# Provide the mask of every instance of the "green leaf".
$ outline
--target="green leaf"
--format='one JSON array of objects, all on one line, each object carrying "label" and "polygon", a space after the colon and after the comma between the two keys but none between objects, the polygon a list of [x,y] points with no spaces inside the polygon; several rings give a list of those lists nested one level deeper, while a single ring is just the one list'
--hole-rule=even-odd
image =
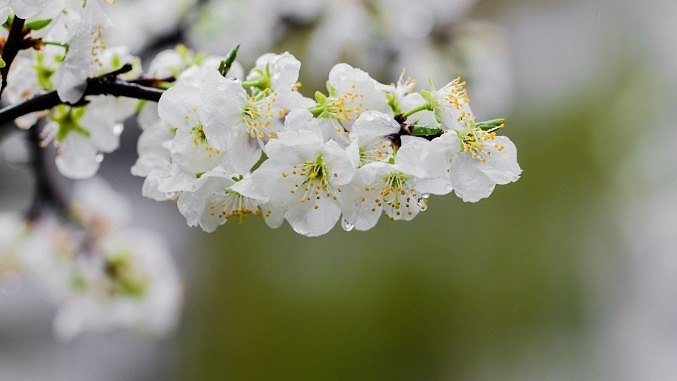
[{"label": "green leaf", "polygon": [[6,65],[6,63],[2,57],[0,57],[0,69],[5,67]]},{"label": "green leaf", "polygon": [[38,19],[40,20],[36,20],[26,23],[24,29],[34,31],[42,29],[49,25],[51,23],[52,19]]},{"label": "green leaf", "polygon": [[433,136],[438,135],[442,133],[442,130],[438,128],[430,127],[423,127],[415,126],[412,130],[411,135],[414,136]]},{"label": "green leaf", "polygon": [[481,122],[476,123],[476,127],[477,127],[485,131],[492,131],[501,128],[505,125],[505,119],[495,119],[493,120],[492,120]]},{"label": "green leaf", "polygon": [[224,78],[228,73],[237,56],[240,46],[238,43],[228,54],[226,59],[222,61],[219,67],[219,71]]}]

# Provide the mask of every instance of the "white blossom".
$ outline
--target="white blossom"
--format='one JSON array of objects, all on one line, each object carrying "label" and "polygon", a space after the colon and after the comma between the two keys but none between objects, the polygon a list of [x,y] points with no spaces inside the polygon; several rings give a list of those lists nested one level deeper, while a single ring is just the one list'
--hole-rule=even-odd
[{"label": "white blossom", "polygon": [[268,198],[255,190],[251,184],[252,180],[250,174],[242,175],[230,175],[222,171],[211,171],[201,176],[193,191],[184,191],[178,198],[177,203],[179,210],[186,218],[189,226],[200,226],[205,232],[212,232],[219,226],[223,224],[229,219],[236,219],[242,222],[249,216],[263,216],[271,228],[279,227],[282,222],[282,215],[280,210],[268,205],[261,205],[267,203]]},{"label": "white blossom", "polygon": [[350,189],[352,201],[344,213],[344,219],[358,230],[369,230],[377,223],[383,211],[390,219],[410,221],[427,208],[428,204],[428,195],[433,194],[442,195],[450,192],[451,188],[448,181],[444,178],[447,174],[446,154],[444,146],[432,143],[422,138],[407,136],[402,136],[401,141],[401,146],[391,162],[373,161],[360,168]]},{"label": "white blossom", "polygon": [[103,158],[102,154],[112,152],[119,147],[119,137],[123,129],[122,122],[134,112],[135,102],[129,99],[98,96],[90,98],[89,104],[84,107],[59,106],[50,113],[50,121],[45,128],[49,135],[54,138],[58,151],[56,161],[57,167],[62,174],[73,179],[91,178],[97,172]]},{"label": "white blossom", "polygon": [[72,339],[84,332],[102,332],[122,328],[134,328],[148,333],[164,335],[176,326],[182,292],[179,277],[163,240],[153,233],[136,228],[108,235],[97,241],[91,249],[98,256],[82,258],[79,264],[81,270],[80,277],[70,295],[61,304],[54,323],[55,331],[60,338],[67,340]]},{"label": "white blossom", "polygon": [[497,136],[495,132],[484,131],[476,125],[473,119],[469,117],[462,120],[462,127],[456,130],[444,134],[438,139],[449,148],[451,164],[449,171],[449,180],[456,194],[465,202],[476,202],[491,195],[496,185],[504,185],[519,180],[522,170],[517,161],[516,147],[510,139],[504,136]]},{"label": "white blossom", "polygon": [[341,214],[340,204],[343,198],[343,188],[349,184],[354,176],[356,157],[351,158],[349,152],[332,140],[324,143],[321,135],[304,130],[297,130],[279,133],[279,139],[271,140],[266,147],[265,152],[268,158],[253,174],[254,180],[261,191],[269,197],[271,202],[284,210],[284,217],[297,233],[308,236],[317,236],[327,233],[337,222]]}]

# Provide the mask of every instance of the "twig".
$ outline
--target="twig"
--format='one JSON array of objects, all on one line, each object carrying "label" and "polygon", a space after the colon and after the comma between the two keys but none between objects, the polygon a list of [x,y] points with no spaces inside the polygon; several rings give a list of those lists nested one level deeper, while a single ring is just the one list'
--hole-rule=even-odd
[{"label": "twig", "polygon": [[85,91],[81,100],[74,104],[70,104],[61,100],[55,90],[51,92],[34,97],[22,103],[6,107],[0,110],[0,126],[10,122],[20,117],[31,113],[50,109],[59,105],[65,104],[73,106],[79,106],[87,103],[86,96],[106,95],[131,98],[150,101],[154,102],[158,102],[164,91],[159,89],[140,85],[129,81],[120,80],[117,75],[122,74],[131,70],[131,65],[126,65],[114,72],[97,77],[87,79]]}]

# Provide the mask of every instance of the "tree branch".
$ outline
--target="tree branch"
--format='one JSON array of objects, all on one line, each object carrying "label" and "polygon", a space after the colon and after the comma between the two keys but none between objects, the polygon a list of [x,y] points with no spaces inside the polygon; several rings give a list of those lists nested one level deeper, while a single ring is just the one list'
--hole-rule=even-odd
[{"label": "tree branch", "polygon": [[2,57],[6,64],[0,71],[0,75],[2,75],[2,84],[0,88],[0,97],[7,86],[7,79],[10,68],[19,51],[25,48],[24,39],[25,35],[24,30],[25,20],[15,16],[12,23],[6,42],[2,50]]},{"label": "tree branch", "polygon": [[0,126],[10,122],[22,116],[35,112],[44,111],[63,104],[74,106],[80,106],[87,103],[86,96],[106,95],[158,102],[164,91],[156,88],[144,86],[128,81],[121,80],[116,76],[132,69],[130,65],[125,65],[120,70],[97,77],[87,79],[85,91],[81,100],[75,104],[71,104],[61,101],[56,91],[51,92],[34,97],[22,103],[6,107],[0,110]]},{"label": "tree branch", "polygon": [[27,217],[29,221],[34,221],[40,217],[47,206],[52,207],[54,211],[58,216],[63,217],[68,215],[68,203],[65,197],[58,192],[58,188],[48,168],[48,159],[45,154],[45,150],[41,145],[41,141],[40,132],[42,123],[38,123],[28,130],[28,143],[31,154],[31,166],[35,179],[35,187],[33,201],[27,213]]}]

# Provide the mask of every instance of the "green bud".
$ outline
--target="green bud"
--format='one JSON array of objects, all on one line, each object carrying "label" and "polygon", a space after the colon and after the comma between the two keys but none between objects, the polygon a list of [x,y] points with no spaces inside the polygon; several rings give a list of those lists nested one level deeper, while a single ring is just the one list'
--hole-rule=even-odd
[{"label": "green bud", "polygon": [[315,98],[318,104],[322,105],[326,103],[327,98],[326,95],[325,95],[319,91],[316,91],[315,94]]}]

